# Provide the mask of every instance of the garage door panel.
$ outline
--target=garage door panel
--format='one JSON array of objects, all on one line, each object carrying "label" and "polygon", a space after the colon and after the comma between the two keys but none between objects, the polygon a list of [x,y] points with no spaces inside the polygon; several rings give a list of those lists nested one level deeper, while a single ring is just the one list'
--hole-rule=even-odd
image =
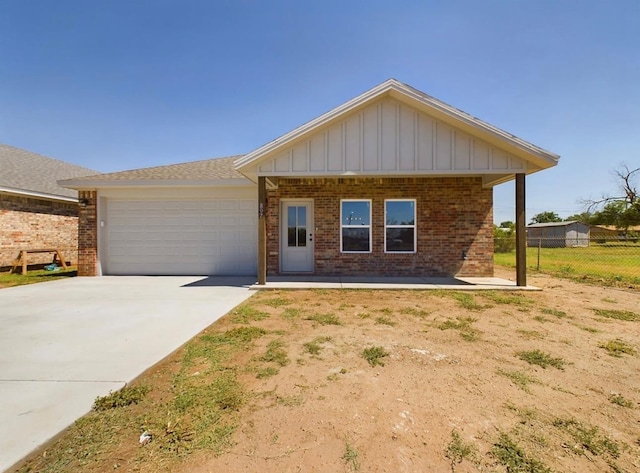
[{"label": "garage door panel", "polygon": [[125,274],[256,275],[257,222],[257,202],[252,199],[232,199],[189,201],[125,201],[109,199],[107,203],[107,219],[104,240],[103,268],[106,274]]}]

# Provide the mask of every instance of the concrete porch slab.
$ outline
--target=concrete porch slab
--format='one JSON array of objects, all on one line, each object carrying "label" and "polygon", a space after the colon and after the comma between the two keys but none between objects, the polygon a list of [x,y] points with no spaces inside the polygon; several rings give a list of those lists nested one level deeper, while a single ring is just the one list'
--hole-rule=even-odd
[{"label": "concrete porch slab", "polygon": [[258,290],[302,289],[355,289],[398,290],[462,290],[467,291],[490,290],[525,291],[538,291],[542,289],[534,286],[517,286],[514,281],[495,277],[437,277],[433,278],[419,277],[369,277],[337,276],[333,277],[304,275],[293,275],[291,276],[276,276],[268,277],[266,285],[252,284],[249,289]]}]

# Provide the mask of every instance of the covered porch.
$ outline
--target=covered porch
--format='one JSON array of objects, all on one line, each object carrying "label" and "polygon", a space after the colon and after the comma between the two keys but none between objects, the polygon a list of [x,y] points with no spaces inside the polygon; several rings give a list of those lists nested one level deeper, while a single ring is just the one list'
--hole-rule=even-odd
[{"label": "covered porch", "polygon": [[291,275],[289,276],[270,276],[268,280],[263,283],[258,282],[249,287],[254,290],[272,290],[321,289],[343,289],[350,290],[354,289],[369,290],[441,290],[474,291],[492,290],[505,291],[540,291],[540,288],[526,284],[520,284],[516,281],[497,277],[379,277],[335,276]]}]

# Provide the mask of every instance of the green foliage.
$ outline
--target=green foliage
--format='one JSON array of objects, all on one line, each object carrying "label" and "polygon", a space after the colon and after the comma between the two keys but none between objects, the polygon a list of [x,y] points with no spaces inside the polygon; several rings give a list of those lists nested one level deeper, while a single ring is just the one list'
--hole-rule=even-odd
[{"label": "green foliage", "polygon": [[563,318],[567,316],[567,315],[564,311],[553,309],[548,308],[545,308],[541,309],[541,312],[545,314],[552,315],[558,318]]},{"label": "green foliage", "polygon": [[497,373],[510,379],[514,384],[525,392],[530,393],[529,384],[536,384],[540,382],[534,378],[529,376],[525,373],[518,371],[510,371],[498,370]]},{"label": "green foliage", "polygon": [[268,367],[259,368],[256,372],[256,377],[259,379],[267,378],[275,375],[279,373],[279,369],[271,366],[266,366]]},{"label": "green foliage", "polygon": [[636,201],[635,205],[630,205],[624,201],[613,201],[606,204],[601,210],[594,213],[591,220],[591,224],[602,225],[612,225],[621,229],[640,224],[640,201]]},{"label": "green foliage", "polygon": [[77,270],[69,268],[70,269],[57,271],[55,272],[43,270],[33,270],[29,271],[24,275],[16,273],[12,273],[6,272],[0,273],[0,288],[32,284],[77,276]]},{"label": "green foliage", "polygon": [[501,433],[498,440],[493,446],[492,453],[501,465],[506,466],[507,472],[548,473],[553,472],[540,461],[527,455],[506,433]]},{"label": "green foliage", "polygon": [[290,361],[284,348],[284,342],[281,340],[273,340],[268,344],[266,353],[261,358],[262,361],[269,362],[274,362],[280,366],[284,366],[288,365]]},{"label": "green foliage", "polygon": [[228,339],[246,343],[253,341],[255,339],[259,338],[268,332],[264,329],[258,327],[250,326],[248,327],[238,327],[225,332],[224,336]]},{"label": "green foliage", "polygon": [[537,349],[532,351],[523,351],[516,354],[520,359],[527,362],[527,363],[539,366],[545,369],[549,366],[551,366],[561,370],[564,369],[564,365],[565,361],[561,358],[555,358],[548,354]]},{"label": "green foliage", "polygon": [[512,228],[506,228],[498,227],[494,225],[494,252],[499,253],[509,253],[515,250],[515,234]]},{"label": "green foliage", "polygon": [[376,324],[386,325],[391,326],[395,326],[396,324],[396,322],[387,317],[383,316],[381,316],[376,318]]},{"label": "green foliage", "polygon": [[237,379],[235,373],[231,372],[225,372],[214,379],[210,386],[213,400],[220,410],[237,410],[244,403],[245,397],[243,388]]},{"label": "green foliage", "polygon": [[562,220],[557,213],[549,211],[545,211],[547,212],[542,212],[537,214],[532,217],[531,222],[533,224],[540,223],[544,223],[561,222]]},{"label": "green foliage", "polygon": [[577,221],[581,223],[587,224],[591,224],[592,222],[593,214],[587,211],[580,213],[571,215],[565,218],[564,221]]},{"label": "green foliage", "polygon": [[520,307],[527,307],[533,304],[533,300],[525,296],[521,293],[516,292],[498,291],[484,291],[480,294],[484,297],[497,304],[512,305]]},{"label": "green foliage", "polygon": [[618,320],[627,321],[640,321],[640,314],[630,311],[621,310],[605,309],[593,309],[596,314],[604,317]]},{"label": "green foliage", "polygon": [[294,308],[288,307],[283,311],[282,316],[286,319],[292,320],[297,318],[302,314],[302,310],[299,308]]},{"label": "green foliage", "polygon": [[613,404],[615,404],[622,407],[632,409],[635,407],[633,402],[627,399],[623,396],[620,394],[611,394],[609,397],[609,401]]},{"label": "green foliage", "polygon": [[364,349],[362,353],[363,358],[373,367],[377,365],[384,366],[384,362],[380,359],[388,356],[389,354],[383,347],[379,346],[374,346],[369,348]]},{"label": "green foliage", "polygon": [[245,304],[238,307],[232,311],[231,315],[231,319],[233,323],[247,324],[251,321],[256,321],[261,320],[268,317],[267,313],[259,310],[249,304]]},{"label": "green foliage", "polygon": [[479,331],[470,325],[478,320],[471,317],[459,317],[455,319],[457,320],[449,319],[439,324],[438,327],[441,330],[447,330],[451,329],[458,330],[462,338],[467,341],[475,341],[479,339],[480,335],[480,331]]},{"label": "green foliage", "polygon": [[125,386],[121,389],[114,392],[110,391],[107,396],[97,397],[93,405],[93,411],[102,411],[124,407],[134,404],[138,404],[145,396],[149,392],[150,388],[146,386]]},{"label": "green foliage", "polygon": [[[590,246],[581,248],[543,248],[527,247],[527,254],[528,269],[583,283],[589,283],[598,285],[619,286],[627,287],[632,286],[640,286],[640,275],[638,271],[640,264],[640,244],[628,242],[617,242],[613,244],[599,244],[591,242]],[[515,267],[515,252],[509,253],[495,253],[494,258],[495,264],[511,267]],[[538,250],[540,254],[540,269],[536,269]]]},{"label": "green foliage", "polygon": [[486,307],[476,302],[472,294],[465,292],[449,292],[450,296],[457,301],[459,305],[465,309],[472,311],[482,310]]},{"label": "green foliage", "polygon": [[610,356],[620,357],[624,354],[633,355],[637,352],[636,351],[633,346],[630,345],[620,339],[616,339],[603,343],[599,344],[599,347],[605,349]]},{"label": "green foliage", "polygon": [[358,459],[359,455],[352,445],[347,441],[345,444],[345,452],[342,458],[345,463],[349,466],[352,471],[359,471],[360,467],[360,464]]},{"label": "green foliage", "polygon": [[617,442],[610,439],[605,435],[600,434],[598,426],[589,426],[573,418],[562,419],[557,417],[553,422],[554,426],[563,430],[570,434],[575,443],[574,449],[579,450],[580,453],[585,450],[595,455],[607,455],[613,458],[618,458],[620,454],[620,448]]},{"label": "green foliage", "polygon": [[304,344],[303,347],[307,353],[315,356],[319,355],[323,348],[322,344],[331,341],[332,338],[328,336],[320,336],[322,337],[317,337],[313,340]]},{"label": "green foliage", "polygon": [[314,314],[305,318],[308,320],[314,321],[319,323],[322,325],[342,325],[341,321],[336,315],[329,313],[325,314]]},{"label": "green foliage", "polygon": [[291,304],[291,300],[281,297],[277,297],[275,298],[271,298],[263,301],[264,304],[275,308]]},{"label": "green foliage", "polygon": [[452,439],[446,450],[445,455],[451,462],[451,468],[454,472],[455,464],[461,463],[464,459],[473,460],[476,450],[473,444],[464,442],[457,431],[454,429],[451,433]]}]

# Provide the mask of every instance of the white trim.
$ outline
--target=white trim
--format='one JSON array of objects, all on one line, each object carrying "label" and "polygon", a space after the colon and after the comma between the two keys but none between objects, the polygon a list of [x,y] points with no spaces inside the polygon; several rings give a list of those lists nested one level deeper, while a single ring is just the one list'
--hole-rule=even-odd
[{"label": "white trim", "polygon": [[255,186],[255,183],[246,178],[232,178],[228,179],[202,180],[183,180],[179,179],[167,180],[132,180],[128,179],[118,180],[85,180],[79,179],[59,180],[58,184],[67,188],[81,190],[105,188],[142,187],[227,187],[231,186],[236,187]]},{"label": "white trim", "polygon": [[11,187],[0,187],[0,192],[37,198],[49,200],[55,200],[73,203],[78,203],[78,198],[62,196],[34,191],[10,188]]},{"label": "white trim", "polygon": [[[315,204],[313,198],[284,198],[280,200],[279,217],[279,272],[286,274],[311,274],[315,272],[315,221],[314,208]],[[284,253],[288,245],[288,231],[284,230],[288,228],[288,222],[285,221],[287,215],[284,208],[291,204],[296,205],[296,204],[307,205],[309,211],[307,215],[307,238],[311,238],[306,247],[311,254],[311,269],[308,271],[287,271],[283,270],[283,261]]]},{"label": "white trim", "polygon": [[[340,199],[340,254],[365,254],[372,253],[373,243],[372,238],[373,240],[372,229],[373,228],[372,221],[372,199]],[[367,202],[369,205],[369,223],[367,226],[359,225],[343,225],[342,221],[343,203],[346,202]],[[343,251],[343,228],[369,228],[369,251]]]},{"label": "white trim", "polygon": [[[393,199],[385,199],[384,202],[384,253],[393,254],[413,254],[417,253],[417,200],[414,198],[395,198]],[[413,202],[414,216],[414,225],[387,225],[386,220],[387,206],[387,202]],[[387,241],[387,228],[413,228],[414,234],[413,251],[388,251],[386,243]]]}]

